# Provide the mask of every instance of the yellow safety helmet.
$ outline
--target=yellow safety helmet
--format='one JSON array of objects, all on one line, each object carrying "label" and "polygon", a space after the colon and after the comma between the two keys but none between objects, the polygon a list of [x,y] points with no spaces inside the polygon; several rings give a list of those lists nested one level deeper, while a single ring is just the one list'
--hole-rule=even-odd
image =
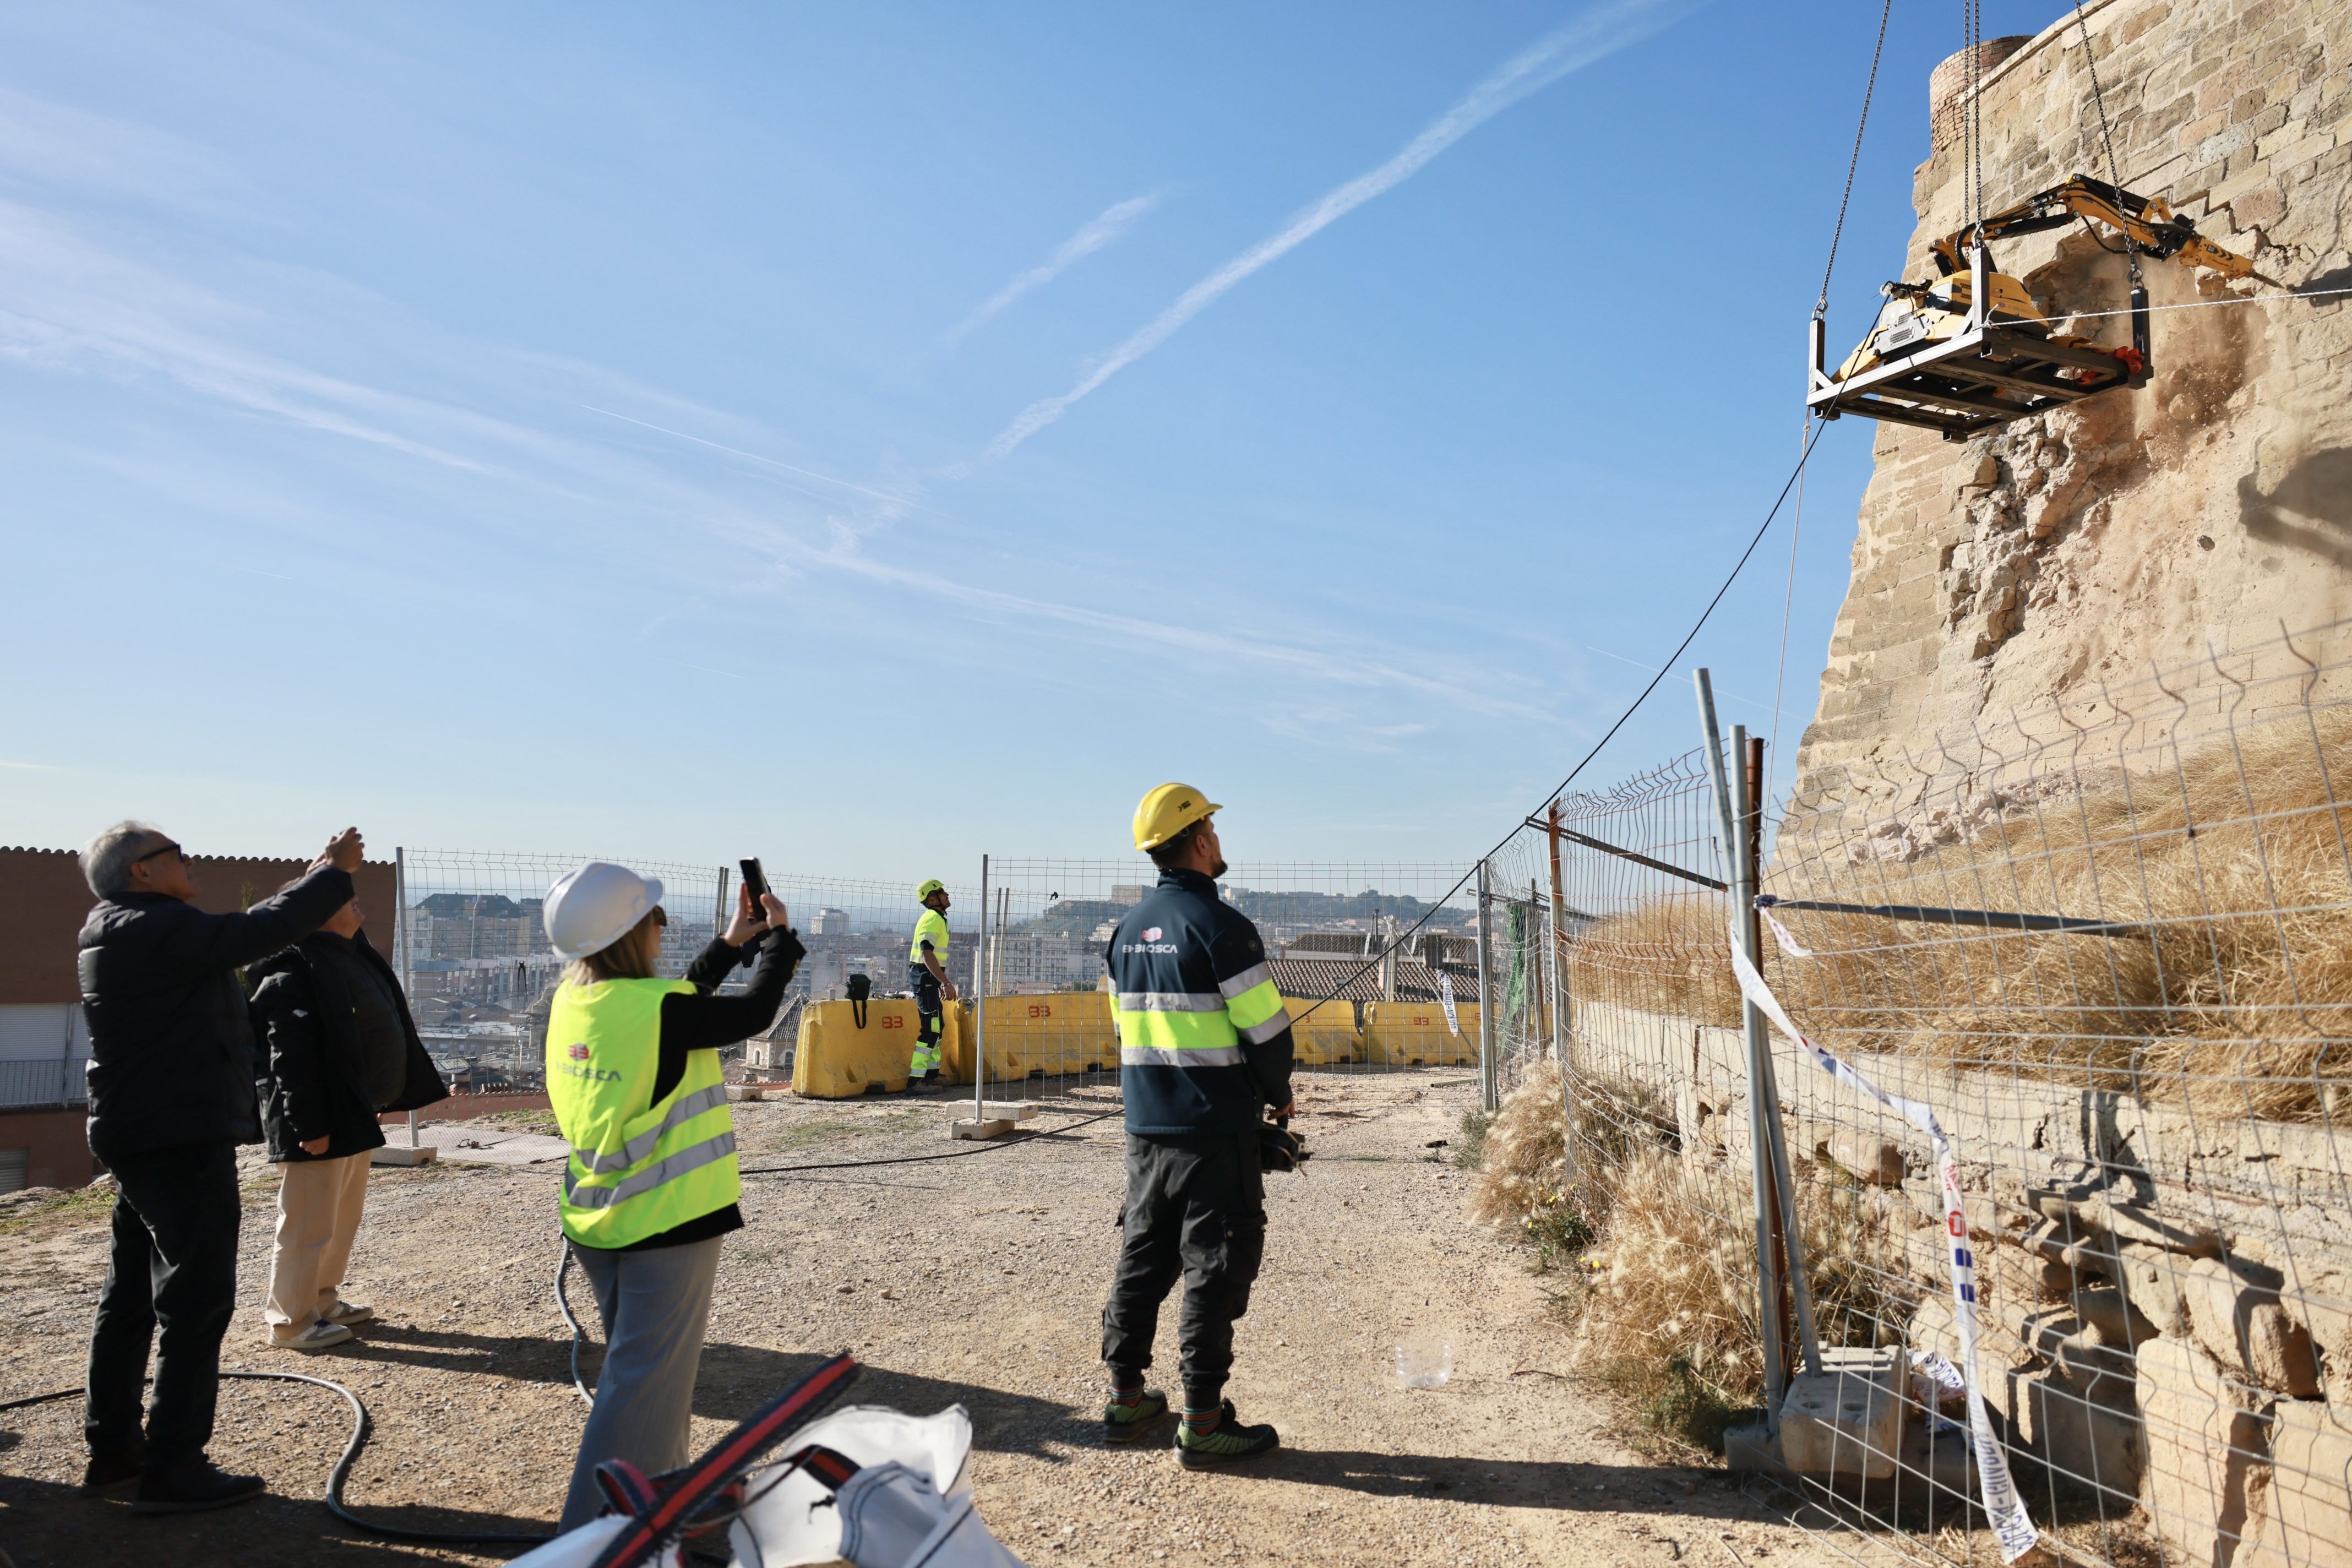
[{"label": "yellow safety helmet", "polygon": [[929,879],[919,884],[917,889],[919,902],[926,900],[934,893],[944,891],[944,884],[937,879]]},{"label": "yellow safety helmet", "polygon": [[1191,825],[1223,808],[1220,805],[1209,801],[1203,792],[1183,784],[1171,783],[1155,787],[1144,795],[1133,816],[1133,836],[1137,850],[1149,850],[1168,841]]}]

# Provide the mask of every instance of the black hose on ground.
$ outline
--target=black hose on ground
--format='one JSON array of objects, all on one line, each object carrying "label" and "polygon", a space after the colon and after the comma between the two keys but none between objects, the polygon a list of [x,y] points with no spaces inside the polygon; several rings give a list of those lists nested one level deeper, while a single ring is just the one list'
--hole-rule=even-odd
[{"label": "black hose on ground", "polygon": [[773,1174],[862,1168],[929,1162],[967,1157],[995,1152],[1046,1136],[1066,1132],[1123,1114],[1122,1107],[1054,1127],[1016,1133],[965,1149],[938,1153],[772,1167],[740,1167],[740,1175]]},{"label": "black hose on ground", "polygon": [[[341,1396],[349,1407],[354,1423],[351,1436],[330,1473],[324,1500],[330,1511],[345,1522],[365,1531],[390,1539],[423,1543],[539,1545],[555,1538],[553,1533],[431,1531],[383,1523],[362,1517],[346,1503],[342,1495],[351,1473],[372,1433],[372,1420],[364,1405],[349,1387],[328,1379],[309,1374],[285,1372],[226,1371],[219,1374],[224,1379],[297,1383],[327,1389]],[[81,1395],[86,1390],[77,1386],[0,1402],[0,1413]]]}]

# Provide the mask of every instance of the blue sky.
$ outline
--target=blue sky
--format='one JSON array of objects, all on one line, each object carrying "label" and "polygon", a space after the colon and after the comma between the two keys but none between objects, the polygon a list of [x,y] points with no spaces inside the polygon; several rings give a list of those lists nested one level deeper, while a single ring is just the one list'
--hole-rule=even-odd
[{"label": "blue sky", "polygon": [[[1801,440],[1801,355],[1878,11],[1857,4],[1082,6],[125,5],[89,1],[0,14],[0,842],[68,847],[120,815],[151,816],[206,851],[304,853],[347,820],[393,843],[732,858],[838,875],[968,877],[980,854],[1115,856],[1141,789],[1180,776],[1220,797],[1236,859],[1433,860],[1474,855],[1543,797],[1677,642],[1785,479]],[[1693,743],[1687,665],[1713,665],[1728,719],[1770,728],[1785,597],[1790,601],[1781,752],[1810,717],[1868,464],[1868,426],[1832,426],[1811,471],[1792,585],[1785,516],[1678,672],[1585,777],[1599,784]],[[1929,67],[1958,45],[1958,16],[1898,6],[1832,301],[1832,337],[1857,336],[1907,237]],[[2062,7],[1992,3],[1987,33],[2037,30]]]}]

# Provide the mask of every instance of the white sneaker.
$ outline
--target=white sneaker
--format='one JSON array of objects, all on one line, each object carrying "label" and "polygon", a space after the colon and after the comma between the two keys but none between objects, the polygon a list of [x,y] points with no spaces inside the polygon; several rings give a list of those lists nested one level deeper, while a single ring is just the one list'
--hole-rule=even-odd
[{"label": "white sneaker", "polygon": [[322,1320],[330,1324],[351,1325],[373,1321],[378,1315],[371,1306],[351,1303],[338,1300],[333,1307],[321,1314]]},{"label": "white sneaker", "polygon": [[299,1334],[289,1338],[280,1337],[273,1333],[272,1342],[275,1347],[310,1352],[318,1352],[350,1340],[355,1336],[349,1327],[321,1320],[314,1322]]}]

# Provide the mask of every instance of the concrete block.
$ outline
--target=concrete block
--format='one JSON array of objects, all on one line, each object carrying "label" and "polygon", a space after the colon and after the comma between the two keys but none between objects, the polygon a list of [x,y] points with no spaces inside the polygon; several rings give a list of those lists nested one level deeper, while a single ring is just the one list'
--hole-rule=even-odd
[{"label": "concrete block", "polygon": [[1006,1135],[1014,1130],[1015,1123],[1009,1119],[992,1119],[982,1120],[959,1119],[950,1123],[950,1135],[952,1140],[983,1141]]},{"label": "concrete block", "polygon": [[1883,1480],[1895,1473],[1905,1403],[1900,1396],[1908,1381],[1908,1361],[1900,1347],[1823,1349],[1823,1373],[1791,1376],[1781,1405],[1780,1449],[1782,1461],[1790,1468],[1807,1475],[1844,1475]]},{"label": "concrete block", "polygon": [[2235,1568],[2247,1535],[2249,1497],[2266,1484],[2268,1466],[2265,1423],[2257,1413],[2240,1405],[2220,1365],[2193,1342],[2162,1337],[2141,1346],[2137,1360],[2137,1394],[2144,1428],[2146,1466],[2139,1495],[2153,1529],[2166,1543],[2198,1568]]},{"label": "concrete block", "polygon": [[2352,1568],[2352,1431],[2330,1405],[2280,1400],[2270,1406],[2270,1478],[2252,1500],[2258,1520],[2252,1532],[2259,1545],[2261,1568]]},{"label": "concrete block", "polygon": [[1039,1108],[1034,1101],[988,1100],[981,1103],[981,1113],[985,1118],[1019,1121],[1033,1119]]},{"label": "concrete block", "polygon": [[2195,1341],[2224,1368],[2259,1387],[2303,1399],[2319,1394],[2319,1370],[2308,1327],[2280,1300],[2278,1270],[2235,1257],[2225,1259],[2198,1259],[2180,1271],[2179,1283]]},{"label": "concrete block", "polygon": [[439,1151],[430,1145],[413,1147],[404,1144],[387,1144],[372,1152],[370,1163],[372,1166],[415,1167],[435,1163]]}]

